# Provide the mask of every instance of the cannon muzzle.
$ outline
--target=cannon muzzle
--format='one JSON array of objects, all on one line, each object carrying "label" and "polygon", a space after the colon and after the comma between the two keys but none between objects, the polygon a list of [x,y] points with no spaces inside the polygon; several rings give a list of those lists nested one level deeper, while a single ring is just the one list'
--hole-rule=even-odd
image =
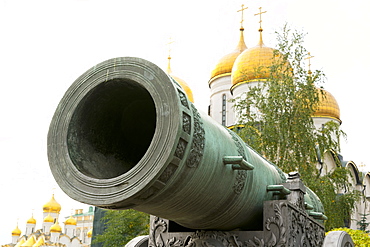
[{"label": "cannon muzzle", "polygon": [[224,230],[253,228],[254,224],[262,218],[263,201],[274,199],[275,192],[266,189],[274,185],[279,185],[285,181],[285,175],[276,167],[247,146],[235,133],[220,125],[194,107],[179,84],[154,64],[140,58],[125,57],[107,60],[93,67],[78,78],[67,91],[58,106],[51,123],[48,135],[48,156],[51,169],[56,181],[65,193],[75,200],[88,204],[110,209],[124,209],[131,208],[171,220],[185,227],[196,229],[211,229]]}]

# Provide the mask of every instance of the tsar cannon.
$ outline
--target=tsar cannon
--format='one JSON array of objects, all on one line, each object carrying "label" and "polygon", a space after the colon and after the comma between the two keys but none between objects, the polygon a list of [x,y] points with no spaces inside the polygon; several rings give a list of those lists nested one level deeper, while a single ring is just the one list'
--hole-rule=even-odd
[{"label": "tsar cannon", "polygon": [[208,116],[195,108],[177,82],[153,63],[139,58],[125,57],[107,60],[93,67],[78,78],[65,93],[56,110],[49,129],[48,138],[48,158],[54,178],[65,193],[75,200],[102,208],[118,210],[132,208],[152,215],[149,246],[187,246],[208,243],[217,246],[273,246],[278,243],[287,243],[279,246],[300,246],[299,240],[307,246],[321,246],[324,236],[322,222],[325,218],[322,205],[318,197],[304,186],[297,173],[287,175],[248,146],[233,132],[217,123]]}]

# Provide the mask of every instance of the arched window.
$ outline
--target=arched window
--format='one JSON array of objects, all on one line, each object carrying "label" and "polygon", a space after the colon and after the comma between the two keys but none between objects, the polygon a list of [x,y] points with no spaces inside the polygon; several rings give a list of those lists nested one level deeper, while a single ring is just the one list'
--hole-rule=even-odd
[{"label": "arched window", "polygon": [[225,126],[226,126],[226,94],[223,94],[222,97],[222,125]]}]

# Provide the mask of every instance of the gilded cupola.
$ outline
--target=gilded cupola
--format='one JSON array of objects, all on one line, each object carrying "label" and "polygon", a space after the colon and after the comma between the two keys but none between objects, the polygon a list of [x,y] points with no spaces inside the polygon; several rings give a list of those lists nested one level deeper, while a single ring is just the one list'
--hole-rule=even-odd
[{"label": "gilded cupola", "polygon": [[[266,46],[263,42],[262,34],[263,30],[260,25],[259,31],[260,35],[260,38],[257,46],[253,47],[242,52],[237,58],[232,69],[232,83],[233,87],[241,84],[246,83],[253,81],[257,81],[264,80],[268,78],[270,73],[270,68],[273,64],[274,59],[277,55],[275,49]],[[260,12],[261,13],[255,15],[260,15],[266,12]],[[262,20],[260,18],[260,24],[261,24]]]},{"label": "gilded cupola", "polygon": [[243,15],[244,11],[248,8],[244,8],[243,4],[241,10],[237,11],[242,13],[242,17],[240,31],[240,36],[239,41],[236,47],[231,53],[227,54],[220,59],[211,73],[211,77],[209,81],[209,85],[210,84],[216,79],[225,76],[229,76],[231,75],[232,69],[237,58],[243,51],[247,49],[247,47],[244,40],[244,30],[243,23],[244,19]]},{"label": "gilded cupola", "polygon": [[62,229],[57,220],[56,223],[50,227],[50,232],[56,232],[61,233],[62,231]]},{"label": "gilded cupola", "polygon": [[32,214],[31,219],[30,217],[27,221],[27,224],[36,224],[36,220],[33,216]]},{"label": "gilded cupola", "polygon": [[239,55],[245,50],[248,48],[245,44],[244,37],[243,31],[244,33],[244,28],[240,28],[240,37],[239,42],[236,48],[230,53],[224,56],[220,59],[215,67],[212,71],[211,73],[211,77],[209,81],[209,84],[211,84],[213,80],[214,80],[220,77],[226,76],[230,76],[231,74],[234,63]]},{"label": "gilded cupola", "polygon": [[340,115],[340,109],[338,104],[336,100],[332,94],[324,89],[318,88],[319,92],[319,102],[317,108],[313,114],[312,117],[321,117],[330,118],[339,121],[341,124]]},{"label": "gilded cupola", "polygon": [[89,238],[93,237],[92,236],[93,229],[90,229],[87,233],[87,237]]},{"label": "gilded cupola", "polygon": [[185,92],[189,100],[193,103],[194,103],[193,95],[192,91],[186,82],[180,78],[174,75],[173,75],[170,63],[171,61],[171,57],[169,54],[168,59],[168,63],[167,72],[182,88]]},{"label": "gilded cupola", "polygon": [[43,222],[47,222],[52,223],[50,222],[54,223],[54,219],[50,214],[50,213],[44,218]]},{"label": "gilded cupola", "polygon": [[71,216],[63,223],[66,225],[77,225],[77,221]]},{"label": "gilded cupola", "polygon": [[55,200],[54,195],[53,193],[52,197],[49,202],[44,205],[43,208],[43,212],[48,213],[46,212],[55,213],[59,213],[61,209],[61,205]]},{"label": "gilded cupola", "polygon": [[21,231],[18,227],[18,224],[16,227],[12,232],[12,236],[20,236],[21,235]]}]

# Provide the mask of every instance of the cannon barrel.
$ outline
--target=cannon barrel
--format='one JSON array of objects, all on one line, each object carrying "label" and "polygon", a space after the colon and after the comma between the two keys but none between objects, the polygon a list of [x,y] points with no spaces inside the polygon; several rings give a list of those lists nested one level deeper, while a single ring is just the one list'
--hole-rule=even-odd
[{"label": "cannon barrel", "polygon": [[51,169],[55,179],[64,192],[77,201],[107,209],[124,209],[131,208],[171,220],[185,227],[196,229],[215,229],[220,230],[249,229],[262,219],[263,202],[274,198],[275,192],[266,188],[286,182],[284,173],[245,144],[235,133],[220,125],[205,114],[197,110],[187,97],[180,85],[153,63],[139,58],[124,57],[107,60],[93,67],[78,78],[67,91],[58,106],[50,125],[48,136],[48,156]]}]

